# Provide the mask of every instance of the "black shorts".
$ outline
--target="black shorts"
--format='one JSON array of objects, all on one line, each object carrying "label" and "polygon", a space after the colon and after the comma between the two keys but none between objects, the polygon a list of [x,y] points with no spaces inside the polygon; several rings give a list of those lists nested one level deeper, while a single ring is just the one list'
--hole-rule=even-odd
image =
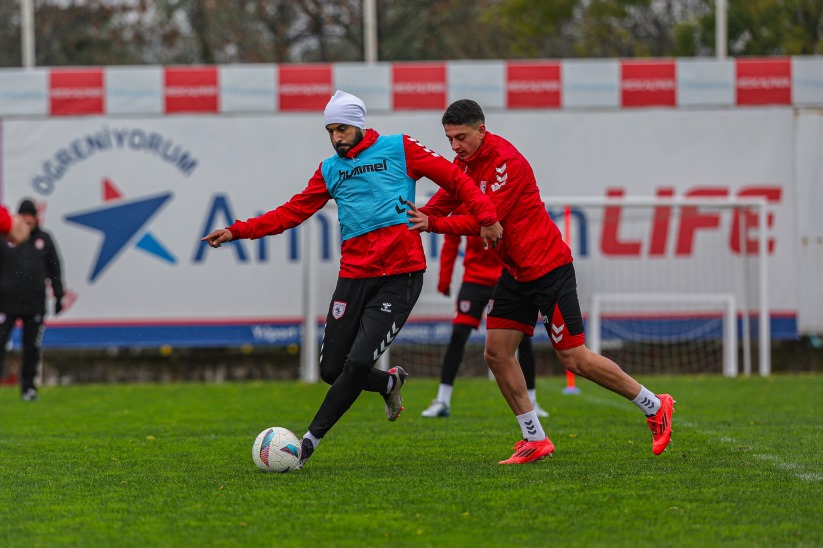
[{"label": "black shorts", "polygon": [[560,350],[568,349],[583,345],[585,341],[584,326],[576,288],[576,280],[573,265],[569,264],[553,270],[541,277],[528,282],[518,282],[508,272],[504,271],[494,290],[487,318],[487,329],[512,329],[520,331],[531,337],[534,332],[534,326],[540,313],[554,348]]},{"label": "black shorts", "polygon": [[347,359],[359,366],[372,366],[393,340],[408,318],[420,294],[423,283],[423,270],[413,273],[362,279],[339,278],[330,305],[324,332],[320,358],[321,370],[325,377],[333,378],[340,374]]},{"label": "black shorts", "polygon": [[484,312],[487,308],[495,286],[488,286],[470,282],[464,282],[461,286],[457,297],[455,314],[452,323],[456,325],[467,325],[475,329],[479,327]]}]

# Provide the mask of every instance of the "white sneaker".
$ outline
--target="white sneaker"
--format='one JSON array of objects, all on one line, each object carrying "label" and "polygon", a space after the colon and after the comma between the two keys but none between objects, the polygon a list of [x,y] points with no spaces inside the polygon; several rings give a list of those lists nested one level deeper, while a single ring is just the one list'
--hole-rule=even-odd
[{"label": "white sneaker", "polygon": [[26,391],[21,394],[22,400],[30,402],[37,401],[38,397],[36,389],[32,388],[28,388]]},{"label": "white sneaker", "polygon": [[446,403],[439,400],[435,399],[428,408],[421,413],[421,417],[436,418],[444,418],[450,416],[450,407]]},{"label": "white sneaker", "polygon": [[533,404],[534,410],[537,416],[543,418],[549,417],[550,416],[549,412],[548,412],[541,407],[540,404],[535,401]]}]

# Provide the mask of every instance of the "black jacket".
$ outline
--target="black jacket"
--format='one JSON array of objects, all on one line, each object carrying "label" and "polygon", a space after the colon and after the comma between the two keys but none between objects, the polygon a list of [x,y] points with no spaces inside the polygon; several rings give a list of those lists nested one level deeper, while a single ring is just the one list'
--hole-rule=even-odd
[{"label": "black jacket", "polygon": [[45,313],[46,291],[46,280],[50,279],[53,292],[57,300],[62,299],[64,291],[62,280],[60,258],[55,244],[50,234],[38,226],[32,231],[28,240],[13,247],[0,239],[0,312],[15,316],[25,316]]}]

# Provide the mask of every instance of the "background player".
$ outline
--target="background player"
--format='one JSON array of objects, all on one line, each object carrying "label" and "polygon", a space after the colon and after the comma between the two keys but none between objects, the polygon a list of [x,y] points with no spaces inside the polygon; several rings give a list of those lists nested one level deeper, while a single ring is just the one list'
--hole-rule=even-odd
[{"label": "background player", "polygon": [[[436,397],[428,408],[422,412],[422,416],[432,418],[450,416],[451,400],[454,382],[459,368],[464,356],[464,350],[472,331],[479,327],[484,311],[487,307],[495,285],[502,271],[503,265],[495,253],[485,249],[479,237],[467,236],[463,262],[463,277],[456,301],[456,308],[452,326],[452,334],[444,356],[441,371],[441,380]],[[523,337],[518,348],[518,359],[524,375],[528,393],[536,414],[540,417],[550,416],[536,401],[535,372],[535,359],[530,337]],[[446,235],[441,251],[438,291],[446,296],[450,296],[451,282],[461,240],[460,236]]]}]

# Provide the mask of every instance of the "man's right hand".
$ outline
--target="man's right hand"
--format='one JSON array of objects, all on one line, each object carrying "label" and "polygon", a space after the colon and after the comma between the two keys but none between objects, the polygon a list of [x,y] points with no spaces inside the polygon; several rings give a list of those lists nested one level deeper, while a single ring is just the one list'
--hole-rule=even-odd
[{"label": "man's right hand", "polygon": [[215,230],[200,240],[207,242],[211,247],[215,248],[219,248],[224,243],[232,241],[233,237],[231,231],[225,228]]},{"label": "man's right hand", "polygon": [[486,251],[490,247],[496,247],[502,239],[503,233],[503,228],[499,221],[487,227],[481,227],[480,236],[483,242],[483,246]]}]

